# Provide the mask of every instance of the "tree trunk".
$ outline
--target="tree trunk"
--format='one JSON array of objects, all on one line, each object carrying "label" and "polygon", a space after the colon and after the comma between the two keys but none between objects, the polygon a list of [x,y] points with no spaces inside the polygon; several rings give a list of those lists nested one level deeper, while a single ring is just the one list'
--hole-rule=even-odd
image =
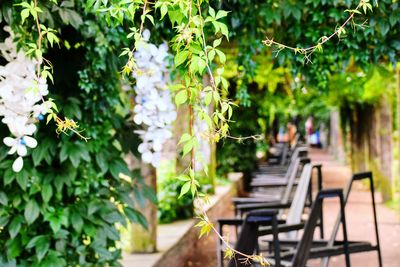
[{"label": "tree trunk", "polygon": [[394,198],[400,200],[400,67],[398,66],[397,65],[396,74],[396,97],[397,103],[396,108],[397,126],[396,128],[397,136],[396,140],[397,144],[397,153],[394,153],[398,156],[395,160],[395,166],[396,170],[393,176],[398,178],[397,179],[397,184],[395,181],[394,195],[395,193]]},{"label": "tree trunk", "polygon": [[[177,143],[178,143],[181,136],[185,133],[189,133],[189,109],[187,105],[181,105],[177,110],[177,118],[174,125],[174,135],[176,142]],[[177,153],[176,166],[176,172],[177,174],[181,174],[186,170],[190,163],[190,159],[188,156],[184,158],[181,157],[181,153],[179,152]],[[178,151],[181,151],[182,147],[182,145],[178,146]]]},{"label": "tree trunk", "polygon": [[[131,253],[152,253],[157,251],[157,226],[158,222],[157,215],[157,206],[149,201],[150,200],[145,200],[145,203],[143,207],[139,207],[138,210],[143,214],[147,221],[148,225],[148,229],[144,229],[141,225],[137,224],[131,224],[130,239],[130,244],[128,250]],[[137,159],[130,153],[126,158],[129,168],[132,170],[140,168],[142,177],[144,178],[144,182],[153,189],[156,194],[157,188],[157,182],[156,169],[150,165],[144,164]]]},{"label": "tree trunk", "polygon": [[392,136],[393,131],[392,120],[392,106],[387,96],[383,96],[381,100],[379,108],[380,112],[380,135],[379,133],[380,141],[380,157],[381,169],[380,167],[382,177],[381,178],[381,186],[383,197],[385,201],[392,199]]},{"label": "tree trunk", "polygon": [[350,123],[351,145],[351,158],[352,168],[353,172],[358,172],[367,170],[366,164],[368,160],[368,144],[366,124],[368,120],[368,114],[366,114],[366,108],[360,105],[356,105],[351,112]]},{"label": "tree trunk", "polygon": [[380,159],[381,151],[380,126],[381,122],[380,121],[380,111],[378,106],[374,106],[371,111],[372,115],[368,125],[369,130],[368,133],[369,138],[368,142],[369,146],[369,162],[368,167],[373,173],[375,178],[378,179],[380,177],[381,161]]},{"label": "tree trunk", "polygon": [[338,110],[332,110],[330,114],[330,134],[329,149],[332,154],[342,163],[346,162],[346,157],[344,149],[343,134],[343,130],[341,126],[340,119],[340,115]]}]

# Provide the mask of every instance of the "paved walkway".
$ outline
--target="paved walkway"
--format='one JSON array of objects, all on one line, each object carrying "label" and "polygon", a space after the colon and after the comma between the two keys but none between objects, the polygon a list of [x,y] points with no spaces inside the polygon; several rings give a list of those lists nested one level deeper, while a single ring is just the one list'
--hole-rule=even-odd
[{"label": "paved walkway", "polygon": [[[353,188],[349,201],[346,208],[346,216],[349,234],[349,238],[353,240],[361,240],[375,242],[374,237],[374,229],[371,204],[369,191],[361,184],[357,183]],[[382,202],[379,193],[377,193],[378,204],[377,208],[380,237],[384,264],[385,267],[400,267],[400,216],[385,206]],[[326,151],[313,149],[310,156],[313,162],[323,163],[323,176],[325,188],[333,188],[344,187],[351,175],[351,172],[348,166],[344,165],[333,159]],[[196,254],[188,260],[186,267],[216,267],[215,254],[215,249],[216,239],[212,234],[210,237],[200,239],[197,245]],[[377,255],[375,252],[364,253],[351,255],[351,260],[352,266],[359,267],[374,267],[378,266]],[[324,213],[326,232],[328,235],[333,225],[338,211],[336,202],[327,200],[325,204]],[[333,257],[330,262],[330,266],[335,267],[340,267],[345,266],[344,257]],[[313,262],[311,266],[319,266],[318,262]]]}]

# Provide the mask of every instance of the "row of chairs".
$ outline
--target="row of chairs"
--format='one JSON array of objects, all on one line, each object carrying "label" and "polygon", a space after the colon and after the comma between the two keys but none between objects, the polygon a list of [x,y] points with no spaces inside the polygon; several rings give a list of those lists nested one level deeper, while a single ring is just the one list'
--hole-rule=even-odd
[{"label": "row of chairs", "polygon": [[[345,255],[346,267],[350,266],[350,254],[371,251],[376,251],[378,255],[379,266],[382,267],[382,261],[379,238],[375,201],[373,177],[371,172],[358,173],[353,175],[344,189],[322,189],[322,164],[313,164],[309,158],[307,148],[301,147],[295,147],[291,152],[286,164],[277,166],[272,166],[261,164],[253,174],[251,185],[252,190],[246,197],[234,198],[233,203],[235,207],[235,218],[218,220],[220,234],[224,236],[227,226],[231,226],[230,233],[234,232],[237,241],[231,244],[236,250],[248,255],[264,253],[271,266],[282,267],[280,266],[306,267],[309,259],[320,258],[322,267],[328,267],[330,257],[341,255]],[[352,241],[348,240],[345,212],[345,207],[350,195],[353,184],[358,181],[368,181],[372,200],[372,207],[375,230],[376,244],[362,241]],[[333,229],[328,238],[325,239],[323,213],[323,201],[328,198],[337,198],[340,208]],[[248,262],[239,254],[234,254],[232,258],[224,259],[224,252],[226,248],[220,239],[218,253],[218,266],[239,267],[248,266]],[[319,239],[315,239],[314,231],[319,227]],[[342,228],[342,240],[337,240],[340,228]],[[317,179],[315,189],[312,180],[313,176]],[[252,266],[259,266],[255,261]]]}]

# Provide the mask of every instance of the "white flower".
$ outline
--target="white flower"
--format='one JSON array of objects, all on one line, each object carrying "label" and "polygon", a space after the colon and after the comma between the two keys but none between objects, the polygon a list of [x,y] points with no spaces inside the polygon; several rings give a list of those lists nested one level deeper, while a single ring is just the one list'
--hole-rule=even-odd
[{"label": "white flower", "polygon": [[48,94],[48,87],[45,79],[42,78],[38,80],[36,76],[37,60],[28,58],[23,51],[18,51],[16,45],[13,41],[14,37],[10,27],[4,27],[5,31],[9,32],[10,36],[0,43],[0,55],[8,62],[5,66],[0,66],[0,112],[1,122],[5,124],[8,128],[12,137],[6,137],[3,141],[10,149],[9,154],[17,154],[18,158],[14,161],[13,170],[17,172],[21,170],[23,166],[23,158],[27,153],[27,147],[34,148],[37,146],[37,141],[31,137],[37,129],[36,124],[37,121],[43,119],[43,115],[47,114],[48,104],[41,103],[42,97]]},{"label": "white flower", "polygon": [[162,44],[158,47],[148,42],[150,38],[150,32],[146,29],[143,33],[143,38],[144,42],[140,42],[134,55],[139,71],[132,74],[136,81],[135,91],[136,95],[135,100],[136,104],[133,110],[134,115],[133,119],[136,124],[142,126],[144,130],[135,131],[141,138],[143,142],[139,145],[138,150],[142,155],[143,162],[150,163],[156,167],[160,164],[162,148],[165,142],[172,137],[172,124],[176,117],[176,111],[170,93],[166,88],[169,79],[169,75],[167,63],[168,51],[168,47],[166,43]]},{"label": "white flower", "polygon": [[23,166],[23,159],[21,156],[17,158],[14,162],[12,166],[13,171],[18,173],[19,172],[22,170]]}]

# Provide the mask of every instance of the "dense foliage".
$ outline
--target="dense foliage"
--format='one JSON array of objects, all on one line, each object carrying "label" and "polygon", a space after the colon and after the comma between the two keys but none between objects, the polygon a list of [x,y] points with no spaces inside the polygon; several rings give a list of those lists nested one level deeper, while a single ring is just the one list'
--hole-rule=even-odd
[{"label": "dense foliage", "polygon": [[[280,1],[273,0],[263,1],[236,0],[232,1],[223,1],[221,5],[228,10],[232,11],[228,21],[231,32],[231,40],[236,41],[241,48],[243,54],[252,51],[253,47],[245,44],[254,42],[259,43],[267,37],[284,44],[299,47],[306,47],[317,43],[321,37],[328,36],[349,16],[346,10],[355,8],[359,2],[354,0],[340,1],[311,0],[303,1],[292,1],[288,0]],[[322,53],[315,53],[311,58],[313,64],[303,64],[304,57],[287,50],[280,51],[274,48],[277,64],[287,64],[289,60],[294,71],[303,73],[309,82],[314,86],[326,88],[330,73],[342,70],[353,61],[360,66],[373,62],[380,62],[385,61],[395,63],[399,61],[400,43],[398,39],[399,33],[400,15],[399,2],[390,0],[374,1],[373,11],[354,19],[355,26],[354,30],[350,24],[346,29],[346,34],[342,35],[339,41],[336,37],[322,47]],[[252,68],[245,66],[244,71]],[[254,12],[255,8],[261,12]],[[244,63],[249,61],[239,61]]]},{"label": "dense foliage", "polygon": [[158,219],[160,223],[169,223],[173,221],[184,219],[192,218],[194,214],[193,199],[190,195],[186,195],[179,197],[181,191],[182,185],[176,182],[175,176],[170,176],[168,177],[163,177],[161,181],[159,181],[158,186],[158,190],[157,194],[158,198]]},{"label": "dense foliage", "polygon": [[[318,43],[322,37],[330,35],[350,14],[345,10],[354,8],[360,1],[329,1],[321,0],[293,1],[288,0],[280,1],[271,0],[265,1],[233,0],[215,4],[231,12],[227,21],[231,33],[229,46],[226,47],[228,65],[237,67],[234,75],[227,74],[231,82],[230,97],[237,99],[241,106],[240,111],[234,113],[234,121],[238,121],[239,117],[248,118],[253,116],[254,120],[247,120],[245,125],[241,126],[244,122],[231,124],[231,131],[236,136],[265,133],[267,136],[274,133],[271,127],[274,119],[278,118],[282,127],[287,121],[296,117],[305,120],[308,115],[314,115],[317,126],[320,122],[327,122],[329,116],[328,107],[349,105],[352,101],[369,104],[376,103],[387,87],[384,80],[388,77],[388,71],[380,67],[375,67],[371,64],[394,64],[399,61],[399,38],[400,10],[398,1],[377,1],[379,5],[374,4],[373,11],[355,18],[353,23],[345,27],[346,33],[339,38],[335,37],[322,46],[322,51],[317,51],[308,58],[288,50],[281,50],[275,46],[266,48],[270,51],[266,53],[262,43],[267,37],[284,44],[296,47],[306,47]],[[219,163],[226,170],[239,170],[249,168],[247,163],[254,159],[255,146],[246,146],[228,138],[218,151]],[[263,91],[258,96],[254,86]],[[259,120],[265,121],[259,126]],[[303,123],[297,127],[301,130]],[[254,129],[250,134],[248,129]],[[255,8],[261,12],[254,12]]]},{"label": "dense foliage", "polygon": [[[145,220],[136,209],[138,204],[132,197],[132,191],[136,192],[135,196],[137,200],[143,199],[143,195],[154,198],[150,190],[141,183],[138,175],[130,172],[122,158],[122,148],[136,150],[135,146],[123,143],[124,137],[121,133],[130,135],[131,143],[138,139],[125,124],[126,118],[126,101],[121,91],[119,68],[124,64],[118,56],[122,48],[126,43],[126,35],[122,27],[109,27],[104,20],[85,10],[80,1],[64,1],[60,8],[50,4],[42,6],[44,20],[58,31],[62,41],[58,47],[48,48],[44,56],[54,65],[54,84],[49,87],[51,96],[57,101],[62,115],[79,121],[83,134],[91,141],[85,142],[75,135],[57,135],[53,127],[46,126],[44,120],[40,124],[40,129],[35,136],[39,144],[25,159],[25,166],[21,172],[15,174],[11,169],[12,160],[9,156],[5,158],[7,151],[1,146],[0,183],[0,245],[3,249],[0,254],[0,266],[94,266],[115,265],[122,254],[116,242],[120,239],[117,225],[126,225],[127,217],[132,221],[146,225]],[[22,39],[29,38],[33,20],[22,23],[19,10],[11,7],[9,3],[2,3],[2,25],[10,24]],[[0,132],[1,139],[8,134],[3,127]],[[121,179],[121,173],[126,175]]]}]

